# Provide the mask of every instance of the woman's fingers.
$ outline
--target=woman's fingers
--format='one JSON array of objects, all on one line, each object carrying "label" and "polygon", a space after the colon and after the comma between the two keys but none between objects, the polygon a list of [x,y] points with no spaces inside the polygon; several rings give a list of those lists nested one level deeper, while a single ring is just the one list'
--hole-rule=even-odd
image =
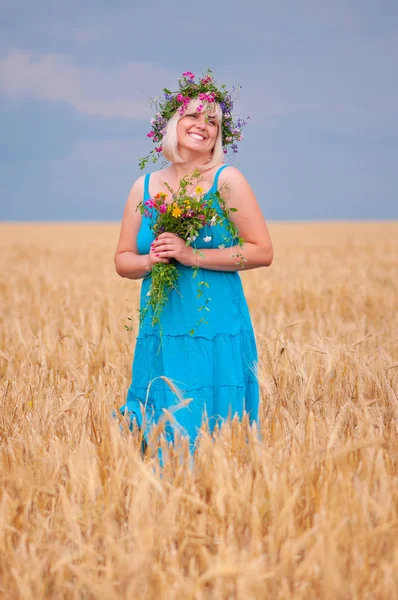
[{"label": "woman's fingers", "polygon": [[158,262],[164,263],[168,263],[170,262],[169,258],[161,256],[155,256],[152,258],[152,262],[155,263],[160,263]]},{"label": "woman's fingers", "polygon": [[172,244],[168,243],[163,243],[153,247],[153,251],[157,253],[160,251],[171,250],[175,247]]},{"label": "woman's fingers", "polygon": [[173,239],[177,238],[179,237],[175,234],[168,232],[164,232],[157,236],[156,240]]}]

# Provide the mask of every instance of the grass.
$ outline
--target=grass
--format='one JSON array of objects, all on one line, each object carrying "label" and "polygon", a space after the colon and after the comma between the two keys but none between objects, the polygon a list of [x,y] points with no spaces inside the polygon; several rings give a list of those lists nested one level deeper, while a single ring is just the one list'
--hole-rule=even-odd
[{"label": "grass", "polygon": [[113,256],[118,234],[117,224],[0,224],[0,295],[2,322],[0,330],[0,596],[9,599],[73,598],[94,600],[150,598],[235,599],[371,599],[398,598],[398,280],[397,275],[398,223],[276,223],[269,225],[276,253],[272,267],[241,274],[257,337],[260,365],[262,443],[244,423],[232,422],[213,443],[205,435],[192,471],[173,451],[162,473],[154,458],[140,456],[140,440],[110,417],[111,411],[123,404],[130,380],[135,334],[126,332],[127,316],[136,313],[140,283],[121,279],[114,273]]}]

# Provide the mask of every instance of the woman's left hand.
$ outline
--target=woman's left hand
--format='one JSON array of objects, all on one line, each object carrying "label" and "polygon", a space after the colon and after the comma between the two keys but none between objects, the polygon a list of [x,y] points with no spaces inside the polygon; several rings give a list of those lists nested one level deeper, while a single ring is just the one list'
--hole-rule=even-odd
[{"label": "woman's left hand", "polygon": [[172,233],[164,232],[157,237],[151,245],[151,252],[154,252],[157,257],[164,258],[173,258],[185,266],[194,266],[195,255],[191,246],[187,246],[183,239]]}]

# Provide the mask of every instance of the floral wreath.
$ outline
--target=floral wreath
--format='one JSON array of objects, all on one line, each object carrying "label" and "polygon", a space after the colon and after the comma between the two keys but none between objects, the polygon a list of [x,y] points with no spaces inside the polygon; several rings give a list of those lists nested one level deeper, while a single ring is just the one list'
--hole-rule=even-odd
[{"label": "floral wreath", "polygon": [[[245,119],[239,118],[234,121],[232,117],[233,103],[232,95],[227,90],[224,83],[218,88],[214,80],[212,71],[208,69],[196,83],[195,76],[192,72],[184,72],[178,80],[179,89],[174,93],[167,88],[163,89],[164,101],[160,102],[159,98],[152,101],[157,110],[155,117],[151,119],[152,130],[146,135],[157,145],[145,158],[140,159],[139,165],[142,170],[152,156],[153,163],[158,160],[162,151],[162,140],[165,134],[167,123],[177,110],[183,115],[190,101],[197,97],[202,103],[196,108],[197,112],[202,112],[205,104],[210,105],[216,102],[220,105],[223,117],[221,126],[222,132],[222,145],[226,154],[230,145],[234,154],[238,152],[237,142],[243,139],[242,129],[251,117]],[[239,84],[233,87],[233,92],[238,91],[243,88]]]}]

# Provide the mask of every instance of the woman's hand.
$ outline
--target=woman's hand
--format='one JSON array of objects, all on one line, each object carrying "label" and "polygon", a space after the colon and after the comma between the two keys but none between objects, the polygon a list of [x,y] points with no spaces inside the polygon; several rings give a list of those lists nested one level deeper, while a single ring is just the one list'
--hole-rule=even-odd
[{"label": "woman's hand", "polygon": [[191,247],[186,245],[185,241],[183,239],[172,233],[164,232],[157,237],[151,245],[151,250],[150,255],[154,255],[158,260],[157,262],[169,262],[168,259],[173,258],[185,266],[194,266],[195,255]]},{"label": "woman's hand", "polygon": [[151,250],[147,256],[147,269],[148,271],[152,271],[153,266],[158,263],[168,263],[171,261],[167,258],[164,258],[156,255],[153,251],[153,247],[151,244]]}]

